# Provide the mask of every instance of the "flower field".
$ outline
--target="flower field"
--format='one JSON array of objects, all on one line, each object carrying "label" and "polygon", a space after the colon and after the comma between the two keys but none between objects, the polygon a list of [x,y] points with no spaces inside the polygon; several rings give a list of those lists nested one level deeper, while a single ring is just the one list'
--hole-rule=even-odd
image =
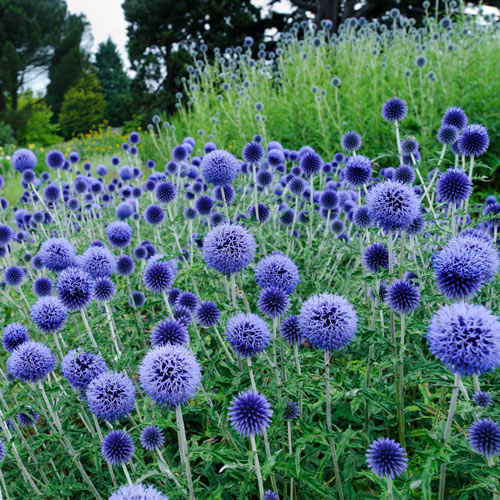
[{"label": "flower field", "polygon": [[498,27],[461,18],[430,19],[423,29],[392,11],[389,24],[347,22],[338,35],[331,35],[328,23],[295,25],[272,53],[262,48],[253,59],[250,40],[210,63],[199,47],[174,117],[153,115],[149,128],[120,135],[107,128],[52,148],[20,148],[8,153],[8,167],[0,183],[1,348],[0,361],[0,499],[192,500],[197,499],[500,499],[500,423],[498,371],[500,366],[499,245],[500,207],[495,192],[500,134],[498,124]]}]

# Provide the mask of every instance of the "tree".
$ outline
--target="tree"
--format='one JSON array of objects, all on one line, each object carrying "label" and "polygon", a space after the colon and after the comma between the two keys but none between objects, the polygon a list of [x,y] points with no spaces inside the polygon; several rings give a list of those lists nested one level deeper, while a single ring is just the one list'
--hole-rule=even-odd
[{"label": "tree", "polygon": [[125,0],[122,5],[128,26],[128,52],[132,67],[136,74],[133,84],[134,93],[150,93],[157,105],[161,102],[163,107],[173,107],[175,92],[182,89],[181,79],[186,73],[186,67],[192,60],[189,50],[203,42],[207,45],[209,55],[216,46],[223,50],[227,47],[241,44],[246,36],[252,36],[256,43],[261,42],[267,29],[274,28],[281,31],[288,17],[274,12],[264,15],[262,10],[254,5],[252,0],[228,0],[185,2],[177,0]]},{"label": "tree", "polygon": [[95,73],[85,73],[74,86],[69,89],[64,98],[59,118],[63,134],[67,138],[88,132],[91,128],[96,126],[101,123],[104,117],[106,106],[105,99]]},{"label": "tree", "polygon": [[109,37],[106,42],[100,44],[96,56],[95,64],[97,71],[97,77],[104,94],[106,102],[106,109],[105,118],[111,125],[116,126],[122,125],[125,121],[131,118],[132,99],[130,91],[130,80],[124,70],[122,61],[116,46]]}]

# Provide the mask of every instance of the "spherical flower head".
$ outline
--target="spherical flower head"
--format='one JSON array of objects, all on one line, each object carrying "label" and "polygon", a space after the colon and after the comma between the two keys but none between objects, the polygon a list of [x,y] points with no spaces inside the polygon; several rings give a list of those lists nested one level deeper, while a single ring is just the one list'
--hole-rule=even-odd
[{"label": "spherical flower head", "polygon": [[264,494],[264,500],[279,500],[279,498],[278,494],[271,490],[267,490]]},{"label": "spherical flower head", "polygon": [[100,418],[106,421],[111,422],[115,420],[121,420],[133,410],[135,405],[135,388],[129,377],[122,373],[108,371],[100,374],[91,380],[87,387],[86,392],[87,400],[90,411]]},{"label": "spherical flower head", "polygon": [[389,180],[378,184],[369,191],[367,199],[369,209],[372,220],[382,228],[387,230],[404,229],[415,219],[419,213],[419,208],[420,204],[417,196],[412,188],[403,184]]},{"label": "spherical flower head", "polygon": [[248,357],[256,356],[264,350],[269,345],[271,336],[267,324],[260,318],[254,314],[250,313],[240,313],[231,317],[226,324],[226,339],[232,348],[239,356]]},{"label": "spherical flower head", "polygon": [[162,493],[152,486],[147,486],[140,484],[136,484],[132,485],[125,485],[115,492],[110,496],[109,500],[168,500],[167,496],[162,494]]},{"label": "spherical flower head", "polygon": [[307,186],[307,183],[300,177],[293,177],[289,182],[288,186],[291,193],[296,196],[301,196]]},{"label": "spherical flower head", "polygon": [[24,280],[25,276],[23,269],[18,266],[10,266],[5,269],[4,274],[4,280],[7,285],[14,287],[21,285]]},{"label": "spherical flower head", "polygon": [[290,303],[288,296],[282,289],[275,287],[271,287],[262,290],[259,296],[258,303],[259,310],[266,316],[273,318],[277,318],[281,316],[289,309]]},{"label": "spherical flower head", "polygon": [[301,169],[307,177],[313,176],[319,172],[323,163],[321,158],[316,152],[312,151],[306,151],[300,158],[299,165]]},{"label": "spherical flower head", "polygon": [[205,216],[209,215],[214,203],[213,199],[209,196],[207,195],[203,195],[196,199],[195,203],[195,207],[199,214],[203,216]]},{"label": "spherical flower head", "polygon": [[434,314],[429,327],[427,338],[429,349],[449,370],[462,376],[468,376],[474,374],[479,375],[492,370],[500,366],[500,320],[482,305],[475,305],[464,303],[456,303],[450,305],[446,305]]},{"label": "spherical flower head", "polygon": [[189,341],[189,337],[187,328],[185,324],[175,319],[166,318],[156,324],[151,334],[151,343],[153,347],[157,347],[169,344],[172,345],[186,345]]},{"label": "spherical flower head", "polygon": [[388,287],[387,292],[386,301],[391,309],[396,312],[402,314],[408,314],[417,309],[420,301],[420,293],[418,287],[410,281],[397,280]]},{"label": "spherical flower head", "polygon": [[299,271],[297,265],[286,255],[279,252],[275,252],[260,260],[255,269],[255,279],[258,285],[264,289],[274,287],[282,289],[285,293],[290,294],[294,291],[300,281]]},{"label": "spherical flower head", "polygon": [[30,340],[28,332],[25,326],[19,323],[15,322],[9,324],[4,328],[2,338],[2,344],[4,348],[8,353],[12,353],[18,346]]},{"label": "spherical flower head", "polygon": [[389,265],[389,253],[387,248],[384,244],[377,242],[370,244],[364,251],[362,258],[364,266],[370,271],[375,273],[379,273],[383,269],[388,269]]},{"label": "spherical flower head", "polygon": [[390,99],[385,102],[382,108],[382,115],[385,120],[391,122],[397,122],[401,121],[407,116],[408,108],[404,100],[395,97]]},{"label": "spherical flower head", "polygon": [[38,413],[30,409],[28,409],[23,412],[19,412],[16,417],[18,422],[21,427],[28,427],[36,425],[38,423],[40,416]]},{"label": "spherical flower head", "polygon": [[287,403],[283,413],[283,418],[287,420],[295,420],[299,418],[300,414],[300,408],[298,404],[294,401],[290,400]]},{"label": "spherical flower head", "polygon": [[187,292],[181,292],[178,297],[176,302],[176,306],[182,306],[187,308],[194,313],[198,304],[198,297],[194,293],[186,291]]},{"label": "spherical flower head", "polygon": [[167,291],[173,284],[175,275],[167,261],[154,260],[150,260],[145,268],[143,278],[143,282],[148,290],[154,293],[161,293]]},{"label": "spherical flower head", "polygon": [[440,202],[452,203],[456,206],[458,206],[470,196],[472,192],[472,182],[468,175],[460,168],[451,168],[439,176],[436,185],[437,201]]},{"label": "spherical flower head", "polygon": [[143,429],[140,435],[140,441],[143,448],[150,451],[154,450],[159,449],[163,446],[165,439],[162,430],[158,427],[154,425],[150,425]]},{"label": "spherical flower head", "polygon": [[107,367],[105,362],[101,355],[87,352],[78,349],[76,350],[71,350],[63,357],[61,364],[61,371],[63,375],[74,388],[85,391],[91,381],[101,374],[107,371]]},{"label": "spherical flower head", "polygon": [[57,332],[63,328],[67,317],[67,310],[59,298],[54,296],[40,297],[31,308],[31,317],[38,329],[45,333],[50,333]]},{"label": "spherical flower head", "polygon": [[6,225],[0,225],[0,247],[3,247],[9,244],[12,239],[14,235],[14,234],[10,226]]},{"label": "spherical flower head", "polygon": [[465,113],[461,108],[457,107],[451,107],[446,110],[443,116],[442,121],[442,126],[452,126],[460,130],[461,130],[467,125],[468,121],[467,117]]},{"label": "spherical flower head", "polygon": [[358,150],[362,144],[362,139],[360,134],[354,131],[350,131],[345,133],[341,139],[341,145],[344,150],[350,152]]},{"label": "spherical flower head", "polygon": [[113,282],[110,278],[105,277],[101,278],[97,278],[93,283],[92,290],[92,297],[101,302],[108,302],[114,297],[115,293],[115,286]]},{"label": "spherical flower head", "polygon": [[208,266],[223,274],[230,274],[243,270],[252,260],[256,250],[256,244],[253,235],[247,230],[241,226],[224,223],[219,225],[210,231],[204,238],[203,243],[202,256]]},{"label": "spherical flower head", "polygon": [[12,353],[7,361],[7,370],[11,375],[24,381],[33,383],[43,380],[57,365],[57,359],[50,349],[42,343],[31,341],[20,344]]},{"label": "spherical flower head", "polygon": [[79,263],[82,269],[88,273],[93,278],[110,277],[116,269],[116,260],[113,254],[106,247],[98,246],[91,246],[83,253]]},{"label": "spherical flower head", "polygon": [[354,210],[352,220],[354,225],[360,229],[364,229],[370,227],[372,223],[369,208],[366,206],[360,206]]},{"label": "spherical flower head", "polygon": [[144,218],[148,224],[152,225],[156,225],[160,224],[164,221],[165,217],[165,212],[160,205],[152,204],[154,205],[149,205],[146,209],[144,213]]},{"label": "spherical flower head", "polygon": [[459,129],[452,125],[442,125],[440,129],[438,130],[437,134],[437,138],[440,143],[444,145],[448,145],[450,146],[455,143],[458,139],[459,135]]},{"label": "spherical flower head", "polygon": [[280,333],[282,337],[288,344],[293,345],[301,345],[303,342],[303,338],[302,331],[300,327],[300,323],[299,316],[295,315],[291,315],[283,320],[281,324]]},{"label": "spherical flower head", "polygon": [[53,290],[53,284],[49,277],[41,276],[34,280],[33,285],[33,291],[37,297],[41,297],[50,296]]},{"label": "spherical flower head", "polygon": [[172,202],[177,196],[177,190],[176,185],[169,181],[164,181],[157,184],[155,188],[155,196],[157,200],[161,203],[167,204]]},{"label": "spherical flower head", "polygon": [[319,201],[320,207],[325,208],[323,209],[331,210],[338,206],[339,198],[337,192],[332,190],[326,189],[320,196]]},{"label": "spherical flower head", "polygon": [[357,325],[358,321],[356,312],[350,303],[342,297],[325,292],[321,294],[312,296],[303,303],[299,317],[299,324],[305,339],[314,347],[329,351],[333,351],[347,346],[356,333]]},{"label": "spherical flower head", "polygon": [[61,192],[58,186],[54,184],[50,184],[45,187],[43,194],[46,203],[55,203],[60,200],[61,196]]},{"label": "spherical flower head", "polygon": [[133,272],[135,268],[135,264],[133,260],[130,256],[124,254],[119,256],[116,261],[116,270],[119,275],[125,276],[129,275]]},{"label": "spherical flower head", "polygon": [[233,400],[229,408],[229,421],[234,430],[240,434],[247,436],[261,434],[269,425],[271,421],[272,411],[271,406],[266,397],[258,393],[249,391],[239,393]]},{"label": "spherical flower head", "polygon": [[392,479],[401,475],[406,470],[408,461],[406,452],[399,443],[392,439],[384,438],[377,438],[369,447],[366,454],[366,460],[371,471],[379,476]]},{"label": "spherical flower head", "polygon": [[488,418],[484,418],[475,422],[470,426],[468,439],[470,445],[475,452],[481,455],[488,457],[495,456],[500,454],[500,424]]},{"label": "spherical flower head", "polygon": [[412,167],[406,165],[402,165],[395,169],[394,174],[394,181],[409,185],[413,184],[415,177],[415,173]]},{"label": "spherical flower head", "polygon": [[417,141],[413,138],[406,138],[401,141],[401,150],[404,156],[408,156],[415,155],[418,153],[419,145]]},{"label": "spherical flower head", "polygon": [[223,150],[215,150],[205,155],[202,160],[201,165],[201,172],[204,180],[209,183],[215,186],[220,185],[231,184],[237,175],[239,168],[239,163],[235,156],[230,153]]},{"label": "spherical flower head", "polygon": [[256,164],[262,161],[264,157],[264,149],[260,143],[254,142],[250,142],[243,147],[242,156],[245,162],[252,164]]},{"label": "spherical flower head", "polygon": [[106,226],[106,234],[108,241],[110,245],[116,248],[123,248],[129,245],[131,239],[133,234],[133,231],[129,224],[123,221],[115,221]]},{"label": "spherical flower head", "polygon": [[184,145],[176,145],[172,150],[172,158],[173,160],[178,162],[182,161],[186,159],[188,155],[188,151]]},{"label": "spherical flower head", "polygon": [[56,288],[58,296],[65,308],[72,312],[85,308],[90,302],[92,298],[92,280],[90,275],[81,268],[71,267],[61,271],[58,277]]},{"label": "spherical flower head", "polygon": [[182,324],[187,327],[190,325],[193,320],[193,316],[192,311],[188,308],[180,305],[176,305],[176,306],[173,313],[173,317]]},{"label": "spherical flower head", "polygon": [[146,395],[150,397],[158,404],[168,407],[175,407],[185,403],[193,397],[201,382],[201,368],[193,353],[184,347],[177,345],[165,345],[149,351],[144,358],[139,368],[139,379]]},{"label": "spherical flower head", "polygon": [[131,132],[129,136],[129,142],[132,144],[138,144],[140,141],[140,137],[139,133],[134,131],[135,132]]},{"label": "spherical flower head", "polygon": [[486,407],[491,405],[492,403],[492,397],[490,393],[488,392],[478,391],[474,393],[473,398],[472,398],[475,404],[480,407]]},{"label": "spherical flower head", "polygon": [[461,155],[469,157],[477,157],[483,155],[489,147],[489,138],[487,130],[484,126],[477,124],[473,124],[465,127],[458,139],[458,149]]},{"label": "spherical flower head", "polygon": [[34,153],[28,149],[22,148],[15,151],[12,156],[11,161],[13,168],[18,171],[22,173],[26,170],[33,170],[37,163],[37,159]]},{"label": "spherical flower head", "polygon": [[129,434],[121,430],[111,430],[103,439],[101,446],[101,453],[106,462],[112,465],[119,465],[124,464],[130,460],[134,453],[135,447],[132,439]]},{"label": "spherical flower head", "polygon": [[202,301],[197,305],[195,312],[196,319],[198,323],[202,326],[209,327],[215,325],[219,322],[220,315],[220,311],[216,304],[212,301]]},{"label": "spherical flower head", "polygon": [[75,251],[72,244],[66,238],[51,238],[42,243],[40,248],[39,255],[42,260],[44,266],[51,271],[59,272],[74,264],[75,258]]}]

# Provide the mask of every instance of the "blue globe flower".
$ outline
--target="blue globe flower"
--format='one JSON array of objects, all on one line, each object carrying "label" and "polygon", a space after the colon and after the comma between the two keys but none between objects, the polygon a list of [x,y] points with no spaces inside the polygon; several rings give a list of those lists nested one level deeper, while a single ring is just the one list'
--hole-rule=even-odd
[{"label": "blue globe flower", "polygon": [[371,471],[382,477],[393,478],[398,477],[406,470],[408,461],[406,452],[396,440],[385,438],[377,438],[369,447],[366,454],[366,460]]},{"label": "blue globe flower", "polygon": [[247,357],[255,356],[262,352],[269,344],[271,336],[267,324],[260,318],[254,314],[248,313],[239,313],[229,319],[226,325],[226,339],[235,352],[240,356]]},{"label": "blue globe flower", "polygon": [[234,398],[229,409],[229,421],[231,425],[238,433],[246,436],[253,435],[257,435],[261,434],[271,421],[272,413],[271,406],[265,396],[255,392],[248,391],[246,392],[241,392],[238,396]]}]

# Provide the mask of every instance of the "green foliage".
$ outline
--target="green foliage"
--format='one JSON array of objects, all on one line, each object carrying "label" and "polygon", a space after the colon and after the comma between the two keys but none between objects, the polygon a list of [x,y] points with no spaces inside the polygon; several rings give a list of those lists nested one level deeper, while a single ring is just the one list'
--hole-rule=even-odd
[{"label": "green foliage", "polygon": [[67,138],[85,133],[102,122],[106,107],[103,93],[96,76],[94,73],[88,73],[83,75],[76,85],[69,89],[64,98],[60,115],[60,121],[63,134]]},{"label": "green foliage", "polygon": [[15,142],[13,135],[13,131],[11,126],[1,120],[0,121],[0,146],[4,146],[8,144],[14,144]]}]

